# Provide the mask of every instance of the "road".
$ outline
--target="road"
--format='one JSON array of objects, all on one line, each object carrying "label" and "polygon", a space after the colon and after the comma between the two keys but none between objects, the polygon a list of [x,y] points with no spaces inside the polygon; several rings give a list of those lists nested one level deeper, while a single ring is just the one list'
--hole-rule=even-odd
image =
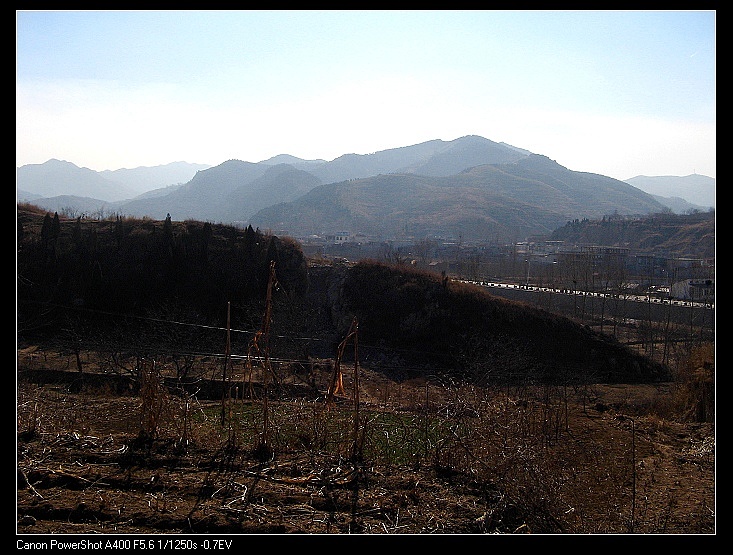
[{"label": "road", "polygon": [[636,302],[663,304],[669,304],[677,306],[683,306],[714,310],[714,303],[703,303],[674,299],[666,299],[652,298],[648,296],[630,295],[606,294],[599,292],[592,292],[576,291],[565,289],[557,289],[527,285],[521,285],[492,281],[455,280],[465,283],[469,283],[485,287],[492,288],[516,289],[520,290],[542,292],[574,296],[603,297],[610,299],[620,299]]},{"label": "road", "polygon": [[454,281],[477,285],[489,289],[491,293],[508,299],[521,301],[552,312],[592,319],[603,312],[604,318],[613,319],[630,323],[638,320],[649,321],[671,321],[678,324],[715,329],[715,305],[675,299],[660,299],[636,295],[619,295],[561,289],[513,284],[496,281],[483,281],[458,279]]}]

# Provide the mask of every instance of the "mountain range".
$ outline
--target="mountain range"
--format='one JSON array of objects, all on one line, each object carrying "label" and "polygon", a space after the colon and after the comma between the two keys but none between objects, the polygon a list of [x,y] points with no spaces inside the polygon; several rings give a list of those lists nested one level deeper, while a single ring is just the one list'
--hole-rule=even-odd
[{"label": "mountain range", "polygon": [[152,167],[141,167],[130,169],[107,170],[99,172],[86,168],[81,168],[70,162],[52,159],[42,164],[29,164],[17,168],[17,187],[19,195],[41,198],[50,198],[61,196],[87,197],[108,202],[128,200],[155,189],[188,182],[198,170],[207,169],[209,165],[178,162]]},{"label": "mountain range", "polygon": [[[573,171],[544,156],[503,143],[494,142],[479,136],[467,136],[451,141],[435,140],[363,155],[345,154],[333,160],[304,160],[285,153],[257,163],[231,159],[215,167],[181,162],[158,167],[98,172],[57,160],[17,168],[17,197],[46,209],[74,215],[116,213],[127,216],[163,219],[169,214],[176,221],[190,219],[253,226],[285,235],[302,236],[350,231],[379,239],[402,237],[459,237],[469,240],[518,240],[530,235],[547,234],[572,219],[599,218],[608,214],[646,214],[667,211],[705,210],[714,206],[714,179],[698,175],[682,178],[649,178],[641,175],[626,182],[597,174]],[[659,193],[675,191],[675,179],[686,196],[663,197]],[[713,204],[695,205],[688,198]],[[704,193],[712,188],[712,197]]]}]

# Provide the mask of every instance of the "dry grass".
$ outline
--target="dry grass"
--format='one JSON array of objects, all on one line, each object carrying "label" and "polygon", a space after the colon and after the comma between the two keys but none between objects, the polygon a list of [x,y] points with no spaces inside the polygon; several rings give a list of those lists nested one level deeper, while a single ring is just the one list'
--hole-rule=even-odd
[{"label": "dry grass", "polygon": [[[691,421],[689,409],[674,419],[671,411],[698,389],[689,382],[654,385],[599,385],[583,387],[445,387],[422,380],[397,383],[368,368],[359,368],[360,411],[355,412],[351,395],[338,397],[335,404],[324,403],[333,368],[325,360],[312,365],[305,377],[301,370],[281,368],[282,388],[272,391],[267,410],[270,450],[262,456],[263,400],[257,388],[251,398],[237,387],[239,399],[209,399],[164,387],[164,375],[171,370],[163,363],[143,366],[144,387],[137,391],[120,391],[110,380],[81,379],[72,360],[62,382],[20,381],[18,385],[17,440],[18,466],[17,523],[18,533],[286,533],[443,534],[518,533],[607,534],[711,534],[715,532],[715,424]],[[66,369],[65,356],[35,352],[18,353],[21,376],[29,364]],[[344,366],[344,390],[350,392],[354,377]],[[222,370],[201,365],[201,374],[215,375]],[[85,368],[96,356],[87,352]]]}]

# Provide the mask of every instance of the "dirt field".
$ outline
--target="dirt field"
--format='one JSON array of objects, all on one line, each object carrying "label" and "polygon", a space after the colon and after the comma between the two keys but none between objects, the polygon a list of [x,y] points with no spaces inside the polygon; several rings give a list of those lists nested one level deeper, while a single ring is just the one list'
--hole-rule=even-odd
[{"label": "dirt field", "polygon": [[[443,389],[421,381],[396,383],[364,367],[359,378],[359,413],[369,434],[361,457],[353,457],[350,425],[354,412],[353,398],[343,395],[328,409],[320,385],[321,396],[290,396],[270,402],[270,441],[263,445],[257,428],[241,424],[247,411],[262,411],[262,399],[219,401],[161,395],[146,409],[142,394],[114,391],[107,385],[75,387],[73,379],[39,383],[39,377],[19,379],[17,390],[17,535],[72,534],[183,534],[200,543],[205,534],[716,534],[715,430],[713,424],[679,423],[648,414],[647,407],[670,394],[670,385],[604,385],[566,395],[562,403],[547,399],[547,391],[521,392]],[[415,432],[435,426],[435,441],[412,444]],[[154,421],[154,435],[140,435],[147,421]],[[329,428],[331,420],[341,419],[340,434]],[[354,384],[346,375],[346,392]]]}]

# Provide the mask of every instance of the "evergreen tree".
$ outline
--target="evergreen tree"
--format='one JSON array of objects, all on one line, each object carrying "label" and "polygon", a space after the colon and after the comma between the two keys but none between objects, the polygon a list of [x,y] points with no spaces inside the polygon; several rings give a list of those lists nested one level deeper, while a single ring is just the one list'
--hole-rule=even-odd
[{"label": "evergreen tree", "polygon": [[115,229],[115,238],[116,244],[118,249],[120,249],[124,233],[123,227],[122,220],[119,214],[116,216]]},{"label": "evergreen tree", "polygon": [[164,236],[168,237],[172,237],[172,222],[170,213],[168,213],[165,219],[163,227]]},{"label": "evergreen tree", "polygon": [[213,235],[212,225],[208,222],[204,222],[202,233],[201,250],[201,257],[203,265],[206,266],[208,262],[208,254],[210,241]]},{"label": "evergreen tree", "polygon": [[77,247],[81,245],[82,240],[81,221],[80,215],[76,220],[72,234],[72,239]]},{"label": "evergreen tree", "polygon": [[44,248],[46,248],[49,246],[51,239],[51,232],[52,222],[50,214],[46,213],[43,220],[41,231],[41,241]]},{"label": "evergreen tree", "polygon": [[171,217],[169,213],[168,213],[164,222],[163,227],[163,237],[162,241],[163,249],[164,254],[168,260],[173,259],[173,231]]},{"label": "evergreen tree", "polygon": [[254,260],[255,254],[255,246],[257,242],[257,235],[250,224],[245,230],[244,243],[245,255],[250,261]]},{"label": "evergreen tree", "polygon": [[51,240],[56,241],[60,235],[60,220],[57,212],[55,212],[53,219],[51,223]]}]

